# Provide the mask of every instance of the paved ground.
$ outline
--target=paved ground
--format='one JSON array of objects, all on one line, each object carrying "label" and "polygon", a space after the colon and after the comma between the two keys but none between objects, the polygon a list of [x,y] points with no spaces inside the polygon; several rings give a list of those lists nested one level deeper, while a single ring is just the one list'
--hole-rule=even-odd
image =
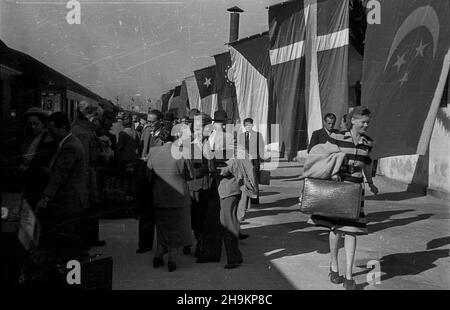
[{"label": "paved ground", "polygon": [[[325,231],[306,224],[308,217],[299,212],[297,204],[301,182],[295,179],[302,172],[299,163],[282,163],[279,169],[272,173],[271,185],[262,187],[261,204],[258,209],[249,210],[243,228],[244,232],[250,234],[250,238],[241,242],[240,246],[244,256],[244,264],[238,269],[224,270],[225,252],[220,263],[196,264],[193,256],[185,256],[180,252],[178,259],[178,269],[170,274],[166,268],[152,269],[153,253],[135,254],[137,246],[137,221],[133,219],[101,220],[101,237],[107,240],[107,247],[93,249],[91,253],[100,253],[113,256],[114,262],[113,289],[259,289],[268,290],[291,289],[344,289],[338,285],[331,284],[327,277],[329,265],[328,236]],[[407,186],[378,176],[374,181],[380,190],[380,195],[366,197],[366,209],[371,235],[359,237],[355,265],[356,281],[360,289],[450,289],[450,203],[428,196],[421,197],[405,191]],[[380,261],[380,284],[367,283],[368,271],[367,263],[372,260]],[[340,260],[344,268],[344,252],[342,248]]]}]

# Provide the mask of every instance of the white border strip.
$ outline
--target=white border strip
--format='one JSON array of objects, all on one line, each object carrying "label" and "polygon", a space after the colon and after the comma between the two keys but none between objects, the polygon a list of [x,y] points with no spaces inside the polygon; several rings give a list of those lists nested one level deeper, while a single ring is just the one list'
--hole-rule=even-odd
[{"label": "white border strip", "polygon": [[303,57],[305,54],[304,45],[304,41],[300,41],[277,49],[271,50],[270,51],[270,60],[272,65],[276,65]]},{"label": "white border strip", "polygon": [[326,35],[320,36],[318,36],[317,49],[318,52],[334,49],[339,48],[345,46],[349,44],[349,30],[348,28],[337,32]]},{"label": "white border strip", "polygon": [[[272,66],[280,64],[297,59],[302,58],[305,54],[304,45],[304,41],[300,41],[281,48],[270,50],[270,60]],[[317,51],[320,52],[342,47],[349,45],[349,28],[330,34],[317,37]]]}]

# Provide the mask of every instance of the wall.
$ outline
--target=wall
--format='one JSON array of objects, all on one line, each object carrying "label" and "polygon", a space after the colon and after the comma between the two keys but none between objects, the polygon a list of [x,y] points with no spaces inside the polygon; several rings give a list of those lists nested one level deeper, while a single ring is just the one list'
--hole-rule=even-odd
[{"label": "wall", "polygon": [[426,192],[450,200],[450,104],[439,109],[430,143],[429,149],[427,154],[423,156],[414,155],[385,158],[380,160],[378,170],[379,174],[410,184],[409,190],[416,192]]}]

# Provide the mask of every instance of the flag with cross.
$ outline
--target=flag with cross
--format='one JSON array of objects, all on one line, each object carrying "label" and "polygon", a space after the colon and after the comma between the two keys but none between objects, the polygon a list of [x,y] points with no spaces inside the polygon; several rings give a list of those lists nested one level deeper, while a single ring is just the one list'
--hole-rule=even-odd
[{"label": "flag with cross", "polygon": [[271,94],[274,106],[269,114],[276,117],[272,122],[283,124],[280,129],[280,142],[284,147],[286,155],[291,158],[296,156],[298,150],[306,148],[309,139],[314,131],[322,128],[322,116],[327,113],[334,113],[339,119],[345,112],[348,105],[348,76],[349,12],[349,1],[319,0],[305,0],[301,1],[289,1],[269,7],[270,60],[272,65]]}]

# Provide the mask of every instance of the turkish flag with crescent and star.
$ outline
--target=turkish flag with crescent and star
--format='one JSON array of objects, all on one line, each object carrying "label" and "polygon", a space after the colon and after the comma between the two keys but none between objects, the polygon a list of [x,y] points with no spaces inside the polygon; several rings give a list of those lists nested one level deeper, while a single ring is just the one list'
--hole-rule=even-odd
[{"label": "turkish flag with crescent and star", "polygon": [[448,0],[381,0],[381,24],[369,25],[367,30],[364,60],[364,67],[362,89],[362,104],[368,107],[372,113],[371,123],[369,127],[369,136],[375,141],[372,157],[377,158],[402,155],[420,154],[418,146],[425,127],[431,127],[426,122],[439,80],[442,75],[444,58],[449,50],[449,18],[450,13]]}]

